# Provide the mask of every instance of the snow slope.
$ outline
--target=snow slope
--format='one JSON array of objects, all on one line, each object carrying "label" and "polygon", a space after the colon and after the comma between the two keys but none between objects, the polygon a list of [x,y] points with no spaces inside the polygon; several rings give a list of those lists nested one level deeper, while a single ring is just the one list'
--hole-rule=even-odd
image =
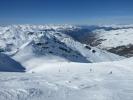
[{"label": "snow slope", "polygon": [[60,37],[62,36],[57,36],[55,35],[60,41],[64,43],[71,48],[78,51],[79,52],[90,61],[93,62],[101,62],[105,61],[103,62],[107,61],[111,61],[120,60],[124,58],[122,57],[121,57],[112,53],[107,52],[103,50],[101,50],[97,48],[89,46],[90,45],[83,44],[77,41],[73,40],[74,39],[68,36]]},{"label": "snow slope", "polygon": [[131,57],[133,56],[133,33],[132,35],[133,31],[133,25],[95,25],[89,26],[85,25],[87,26],[78,26],[78,28],[70,31],[66,31],[65,34],[67,34],[71,36],[76,40],[82,43],[88,44],[94,47],[100,48],[101,49],[106,50],[113,53],[120,55],[120,56]]},{"label": "snow slope", "polygon": [[2,71],[7,72],[24,72],[25,70],[25,68],[18,62],[14,60],[8,56],[4,54],[0,53],[0,71],[4,72]]},{"label": "snow slope", "polygon": [[42,56],[51,55],[61,57],[62,59],[66,59],[67,61],[82,62],[93,62],[110,61],[119,60],[123,58],[117,55],[100,50],[96,48],[91,48],[93,47],[89,46],[88,45],[89,49],[85,47],[87,47],[87,45],[81,43],[74,40],[69,36],[63,33],[63,31],[69,31],[74,30],[78,28],[78,26],[66,25],[10,25],[12,26],[0,27],[1,30],[0,35],[0,45],[1,51],[8,55],[12,56],[17,56],[17,54],[21,55],[19,51],[23,52],[22,51],[29,46],[32,49],[26,52],[32,51],[34,55],[39,57]]},{"label": "snow slope", "polygon": [[105,49],[114,48],[120,46],[125,46],[133,43],[133,38],[132,40],[133,36],[133,28],[130,28],[126,29],[120,29],[107,31],[105,30],[100,29],[102,30],[95,30],[94,34],[95,33],[98,35],[95,37],[104,41],[101,41],[101,42],[98,46],[102,48],[107,48]]},{"label": "snow slope", "polygon": [[133,72],[132,68],[133,62],[133,58],[130,58],[130,59],[114,62],[91,63],[70,63],[66,62],[62,63],[46,64],[39,67],[31,70],[27,73],[0,73],[0,98],[3,100],[56,100],[107,100],[132,100],[133,96]]},{"label": "snow slope", "polygon": [[107,29],[109,30],[102,28],[104,29],[97,29],[92,32],[95,34],[95,38],[93,42],[91,43],[95,46],[101,49],[108,50],[110,52],[120,55],[120,56],[131,57],[133,56],[133,38],[132,40],[133,36],[133,27],[125,26],[121,27],[123,26],[119,27],[121,26],[117,26],[113,27],[112,25],[112,29]]}]

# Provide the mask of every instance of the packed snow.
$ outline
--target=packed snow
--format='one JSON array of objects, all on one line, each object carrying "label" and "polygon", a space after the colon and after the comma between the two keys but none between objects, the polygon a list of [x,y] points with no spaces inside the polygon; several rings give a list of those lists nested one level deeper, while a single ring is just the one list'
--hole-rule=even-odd
[{"label": "packed snow", "polygon": [[5,73],[1,72],[0,75],[0,96],[1,100],[54,100],[75,100],[73,99],[80,100],[132,100],[133,96],[133,72],[132,67],[133,63],[133,59],[129,58],[131,59],[120,61],[111,62],[93,63],[71,63],[73,62],[67,63],[69,62],[54,63],[50,64],[50,63],[43,65],[37,68],[34,68],[26,73]]}]

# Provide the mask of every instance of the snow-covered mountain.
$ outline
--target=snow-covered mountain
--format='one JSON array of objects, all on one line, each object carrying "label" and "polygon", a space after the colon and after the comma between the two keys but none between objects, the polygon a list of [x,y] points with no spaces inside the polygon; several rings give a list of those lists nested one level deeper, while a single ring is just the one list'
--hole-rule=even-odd
[{"label": "snow-covered mountain", "polygon": [[11,26],[0,27],[0,46],[1,52],[3,52],[6,54],[11,56],[16,60],[22,63],[22,62],[26,61],[27,62],[29,61],[34,62],[30,59],[36,59],[36,58],[40,59],[50,57],[50,60],[55,59],[58,57],[61,61],[63,60],[67,61],[80,62],[93,62],[110,61],[119,60],[123,58],[114,54],[98,49],[94,47],[89,46],[76,41],[72,38],[69,36],[65,34],[65,32],[79,29],[79,27],[78,26],[66,25],[9,25]]},{"label": "snow-covered mountain", "polygon": [[132,40],[133,36],[133,25],[101,25],[97,26],[79,26],[79,28],[74,30],[70,32],[65,33],[70,35],[75,39],[83,43],[90,44],[90,45],[101,49],[106,50],[108,51],[122,56],[129,57],[133,56],[133,38]]},{"label": "snow-covered mountain", "polygon": [[[132,70],[133,62],[133,58],[126,58],[109,52],[101,49],[107,49],[110,44],[105,46],[101,45],[105,40],[99,41],[101,42],[97,45],[94,44],[98,42],[96,41],[106,36],[100,36],[106,34],[101,32],[101,30],[107,31],[107,33],[111,31],[128,29],[132,26],[123,26],[125,27],[117,26],[100,26],[86,26],[64,25],[11,25],[7,26],[0,26],[0,71],[8,71],[9,73],[0,72],[0,100],[44,100],[44,98],[47,100],[110,100],[132,100],[133,96],[133,68]],[[105,37],[110,40],[114,35],[114,31],[112,37]],[[122,45],[117,41],[116,41],[118,45],[115,47]],[[21,72],[25,71],[25,73],[15,73],[19,71]],[[111,48],[115,45],[113,41]],[[122,37],[121,34],[116,38]],[[131,42],[131,39],[126,38]],[[130,38],[132,36],[130,32]],[[89,45],[95,46],[93,47]],[[125,43],[126,46],[129,42],[127,44]]]},{"label": "snow-covered mountain", "polygon": [[103,49],[109,50],[111,52],[118,53],[120,55],[124,56],[129,57],[133,56],[133,28],[126,28],[128,29],[121,28],[123,29],[109,30],[102,30],[104,29],[99,30],[95,30],[94,33],[98,34],[96,36],[95,44],[96,42],[98,43],[97,47]]}]

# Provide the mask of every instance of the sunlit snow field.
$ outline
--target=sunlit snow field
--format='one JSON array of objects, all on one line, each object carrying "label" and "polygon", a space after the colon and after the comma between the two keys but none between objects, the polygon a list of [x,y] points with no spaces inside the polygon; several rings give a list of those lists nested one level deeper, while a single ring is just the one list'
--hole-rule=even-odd
[{"label": "sunlit snow field", "polygon": [[131,57],[130,59],[117,62],[96,63],[92,64],[78,63],[67,63],[69,62],[51,64],[47,64],[31,70],[26,73],[13,73],[5,72],[7,73],[1,72],[0,75],[0,96],[1,100],[75,100],[127,100],[132,100],[133,96],[133,71],[132,67],[133,63],[133,59]]}]

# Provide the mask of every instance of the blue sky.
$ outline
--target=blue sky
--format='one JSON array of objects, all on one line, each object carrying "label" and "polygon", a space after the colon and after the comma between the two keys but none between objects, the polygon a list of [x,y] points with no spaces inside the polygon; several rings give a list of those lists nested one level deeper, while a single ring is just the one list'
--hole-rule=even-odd
[{"label": "blue sky", "polygon": [[133,23],[133,0],[0,0],[0,24],[65,24],[63,23],[70,24],[129,24]]}]

